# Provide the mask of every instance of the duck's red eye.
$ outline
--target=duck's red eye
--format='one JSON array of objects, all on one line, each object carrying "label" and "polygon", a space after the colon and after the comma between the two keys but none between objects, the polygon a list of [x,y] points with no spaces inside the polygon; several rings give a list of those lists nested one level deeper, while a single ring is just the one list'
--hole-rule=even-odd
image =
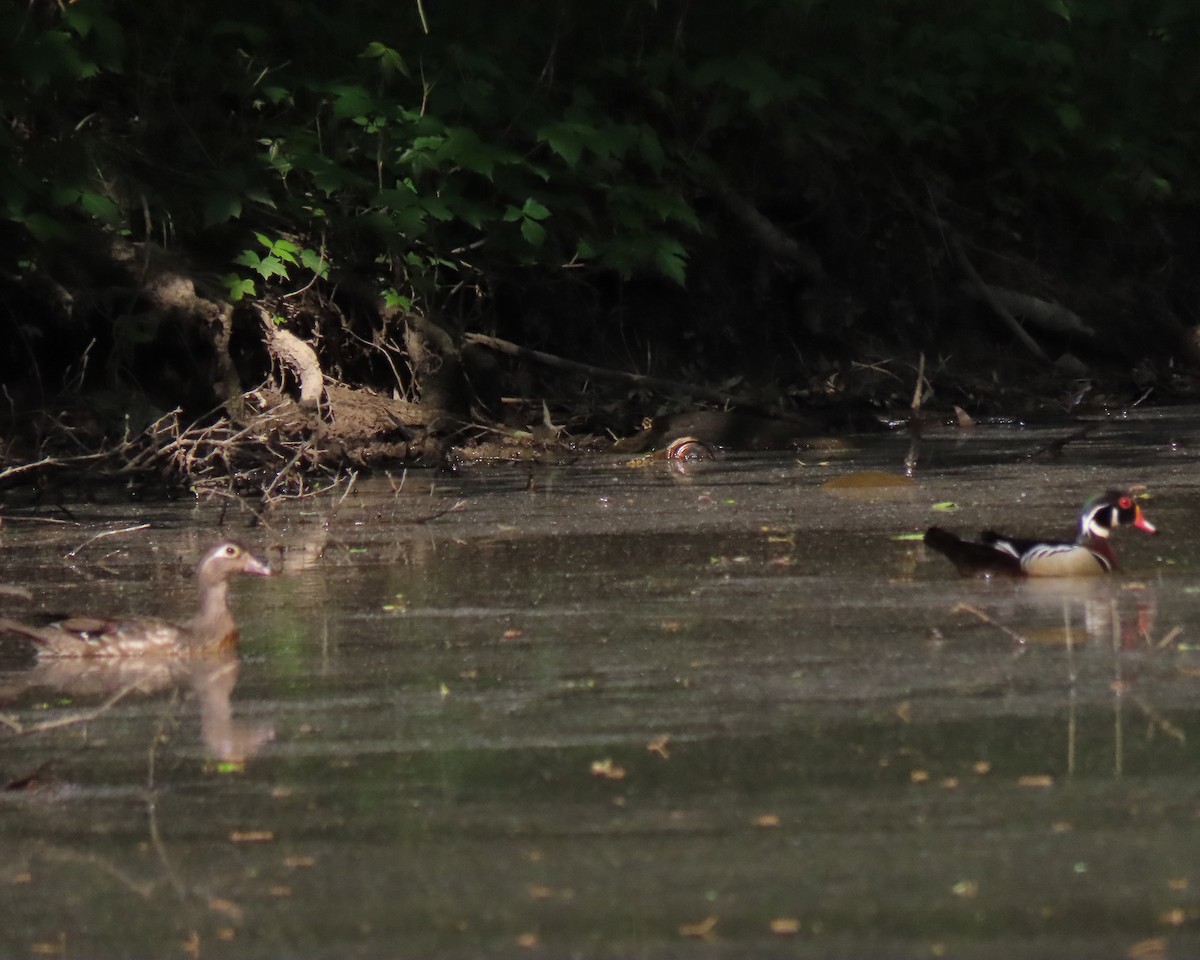
[{"label": "duck's red eye", "polygon": [[233,545],[228,545],[225,549],[225,554],[229,557],[235,557],[239,554],[239,548]]},{"label": "duck's red eye", "polygon": [[1125,510],[1131,509],[1133,506],[1133,500],[1128,496],[1124,496],[1119,499],[1118,504],[1119,508]]}]

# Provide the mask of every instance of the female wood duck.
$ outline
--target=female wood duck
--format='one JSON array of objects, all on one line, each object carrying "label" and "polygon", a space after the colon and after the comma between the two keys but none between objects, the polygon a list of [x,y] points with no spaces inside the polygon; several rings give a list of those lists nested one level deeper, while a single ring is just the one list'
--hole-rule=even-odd
[{"label": "female wood duck", "polygon": [[235,574],[271,575],[271,568],[237,543],[225,542],[210,549],[197,567],[196,578],[199,589],[199,606],[197,614],[185,623],[177,624],[154,618],[135,617],[120,619],[73,617],[41,627],[0,618],[0,631],[18,633],[33,639],[42,658],[108,658],[149,656],[165,658],[185,658],[231,650],[237,642],[237,628],[226,602],[228,578]]},{"label": "female wood duck", "polygon": [[1109,541],[1111,530],[1123,524],[1130,524],[1148,533],[1156,533],[1155,527],[1146,520],[1139,506],[1129,493],[1118,491],[1109,491],[1085,503],[1080,515],[1078,533],[1074,542],[1013,539],[991,531],[982,532],[980,542],[964,541],[954,534],[935,526],[929,528],[924,535],[924,542],[950,559],[961,574],[969,576],[1061,577],[1090,576],[1111,572],[1116,566],[1116,558]]}]

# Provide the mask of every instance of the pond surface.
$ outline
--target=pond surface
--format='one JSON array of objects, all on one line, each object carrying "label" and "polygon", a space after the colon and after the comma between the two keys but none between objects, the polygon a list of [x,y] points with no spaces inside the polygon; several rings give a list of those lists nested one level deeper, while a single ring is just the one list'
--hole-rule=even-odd
[{"label": "pond surface", "polygon": [[[721,461],[686,476],[614,462],[558,467],[472,466],[456,477],[410,472],[398,493],[383,479],[279,508],[262,527],[217,504],[89,504],[5,510],[0,535],[0,615],[133,612],[185,617],[192,605],[191,566],[207,546],[232,533],[283,568],[281,577],[236,580],[231,591],[242,629],[241,660],[165,676],[151,667],[73,672],[35,666],[12,635],[0,645],[0,957],[133,957],[1184,957],[1200,955],[1200,524],[1197,411],[1182,409],[1107,422],[1052,461],[1028,456],[1073,426],[926,436],[911,486],[839,488],[826,481],[863,471],[903,472],[907,438],[851,438],[840,450]],[[1093,582],[990,583],[959,579],[945,559],[902,537],[936,522],[955,530],[1068,535],[1079,505],[1098,489],[1147,483],[1146,511],[1161,535],[1117,534],[1121,573]]]}]

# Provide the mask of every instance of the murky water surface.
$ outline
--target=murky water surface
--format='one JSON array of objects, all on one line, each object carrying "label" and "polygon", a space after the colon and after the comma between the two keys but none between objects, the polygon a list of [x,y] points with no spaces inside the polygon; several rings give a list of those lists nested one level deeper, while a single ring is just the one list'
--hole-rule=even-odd
[{"label": "murky water surface", "polygon": [[[283,576],[232,584],[243,637],[240,662],[179,671],[36,669],[12,636],[0,640],[0,955],[7,957],[1007,957],[1200,956],[1200,518],[1197,411],[1169,411],[1107,424],[1051,462],[1025,456],[1071,428],[993,431],[926,439],[912,487],[836,490],[823,482],[860,470],[900,471],[909,443],[900,438],[850,440],[846,451],[728,460],[686,477],[609,462],[561,468],[473,466],[456,478],[410,473],[398,494],[384,481],[279,509],[268,528],[246,529],[245,514],[215,505],[69,504],[71,520],[57,507],[9,508],[0,535],[0,610],[14,617],[72,611],[188,614],[193,600],[189,569],[203,549],[231,531],[283,567]],[[1158,538],[1121,531],[1121,574],[1095,583],[988,583],[959,580],[947,561],[902,538],[935,522],[966,531],[1069,533],[1078,504],[1100,488],[1146,482]],[[150,529],[89,538],[145,522]]]}]

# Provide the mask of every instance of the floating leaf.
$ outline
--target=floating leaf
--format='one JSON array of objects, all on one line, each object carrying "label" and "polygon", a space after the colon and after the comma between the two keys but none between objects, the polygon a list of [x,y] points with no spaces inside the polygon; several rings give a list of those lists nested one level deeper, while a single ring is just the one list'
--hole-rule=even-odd
[{"label": "floating leaf", "polygon": [[958,505],[951,501],[944,501],[933,504],[931,507],[932,510],[940,512],[952,512],[958,510]]}]

